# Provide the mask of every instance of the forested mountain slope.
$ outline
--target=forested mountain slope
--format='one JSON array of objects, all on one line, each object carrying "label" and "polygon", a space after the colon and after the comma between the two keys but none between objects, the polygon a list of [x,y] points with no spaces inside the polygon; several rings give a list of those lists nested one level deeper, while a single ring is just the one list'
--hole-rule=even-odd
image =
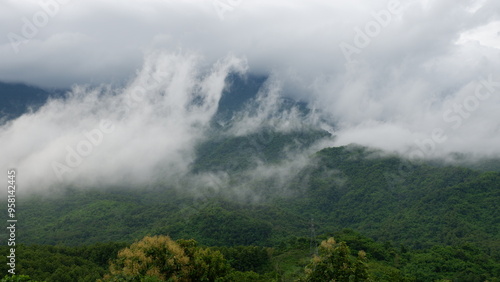
[{"label": "forested mountain slope", "polygon": [[249,183],[258,195],[260,200],[233,199],[223,191],[201,190],[199,195],[193,194],[191,190],[160,183],[146,187],[89,188],[85,190],[69,189],[63,193],[55,193],[50,197],[42,196],[20,199],[19,217],[24,219],[24,225],[19,231],[20,240],[27,243],[55,244],[60,243],[76,245],[106,241],[131,241],[147,234],[169,234],[175,238],[193,237],[203,243],[214,245],[271,245],[290,236],[306,236],[309,232],[309,221],[314,219],[319,232],[332,232],[347,228],[353,228],[379,240],[396,242],[417,248],[426,248],[438,243],[451,245],[469,242],[488,249],[495,255],[499,254],[499,228],[500,174],[496,172],[481,172],[459,167],[436,167],[424,163],[412,165],[410,170],[403,171],[399,169],[403,160],[394,156],[384,156],[379,152],[356,146],[323,149],[311,157],[310,163],[297,174],[292,175],[281,192],[274,191],[271,180],[263,180]]}]

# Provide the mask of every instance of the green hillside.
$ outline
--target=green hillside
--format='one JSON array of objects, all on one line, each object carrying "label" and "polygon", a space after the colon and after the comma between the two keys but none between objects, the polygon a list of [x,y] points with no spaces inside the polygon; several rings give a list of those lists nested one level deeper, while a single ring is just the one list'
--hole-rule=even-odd
[{"label": "green hillside", "polygon": [[[289,173],[285,182],[277,182],[275,178],[248,179],[248,171],[262,165],[257,159],[276,166],[285,166],[290,160],[286,152],[302,150],[327,135],[319,131],[306,134],[289,133],[269,135],[266,139],[272,142],[259,143],[260,155],[252,154],[252,150],[238,154],[241,144],[253,144],[256,136],[225,138],[201,144],[191,177],[204,173],[226,170],[230,180],[216,187],[185,187],[194,183],[188,179],[175,184],[166,181],[152,184],[147,187],[71,188],[48,196],[34,195],[18,199],[18,218],[23,220],[17,232],[18,242],[25,244],[25,252],[35,251],[46,252],[45,245],[56,245],[69,249],[97,244],[131,243],[149,235],[168,235],[174,239],[194,239],[203,246],[217,246],[227,248],[238,246],[260,246],[273,250],[267,266],[260,266],[260,275],[288,280],[298,279],[309,260],[311,237],[311,220],[314,220],[315,244],[329,236],[345,240],[354,253],[360,250],[367,251],[371,273],[381,281],[430,281],[454,277],[461,281],[483,281],[487,278],[499,277],[500,255],[500,217],[498,204],[500,200],[500,172],[480,171],[462,167],[446,166],[422,162],[412,163],[393,155],[354,145],[343,147],[327,148],[308,156],[308,162],[297,172]],[[232,184],[256,194],[255,198],[235,197]],[[101,267],[102,274],[107,268],[107,262],[99,265],[88,261],[88,267]],[[229,159],[236,159],[239,166],[225,166]],[[233,264],[241,263],[241,258],[232,260]],[[34,276],[36,272],[26,270],[26,274]],[[31,244],[44,244],[36,248]]]},{"label": "green hillside", "polygon": [[170,234],[175,238],[192,237],[203,243],[231,245],[247,244],[270,245],[289,236],[303,236],[308,234],[309,221],[313,218],[320,232],[338,231],[344,228],[352,228],[379,240],[396,242],[417,248],[427,248],[439,243],[450,245],[472,242],[499,254],[499,228],[500,172],[480,172],[460,167],[436,167],[425,164],[413,164],[413,169],[402,174],[397,170],[403,160],[391,156],[379,157],[378,153],[364,148],[352,146],[324,149],[311,158],[311,164],[307,166],[297,175],[292,175],[287,189],[280,194],[266,186],[270,180],[263,180],[252,184],[263,200],[255,202],[233,201],[221,191],[215,192],[200,199],[177,187],[158,184],[152,187],[69,190],[62,194],[55,194],[50,198],[39,196],[19,200],[19,217],[24,219],[25,226],[19,230],[19,238],[25,243],[52,244],[62,243],[72,245],[121,240],[131,241],[147,234]]}]

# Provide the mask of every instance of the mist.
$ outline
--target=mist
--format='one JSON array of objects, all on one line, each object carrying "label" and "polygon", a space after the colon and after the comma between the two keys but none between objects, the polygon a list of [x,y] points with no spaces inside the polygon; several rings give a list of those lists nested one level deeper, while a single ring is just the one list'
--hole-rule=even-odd
[{"label": "mist", "polygon": [[[335,138],[315,147],[339,146],[354,143],[397,153],[409,159],[444,158],[457,152],[479,158],[500,156],[500,41],[498,34],[500,4],[496,1],[372,1],[366,3],[347,1],[233,1],[229,8],[221,9],[217,1],[128,1],[124,3],[112,1],[53,1],[41,3],[34,1],[0,3],[2,18],[0,45],[0,81],[20,82],[47,88],[71,88],[64,99],[50,100],[38,110],[10,121],[0,127],[0,167],[19,169],[19,183],[31,191],[71,185],[88,187],[112,185],[139,185],[161,179],[184,182],[196,157],[196,146],[207,138],[222,95],[231,85],[225,80],[231,72],[243,76],[255,74],[268,77],[255,99],[233,117],[225,134],[236,137],[254,134],[265,128],[283,132],[291,132],[313,127],[329,131]],[[295,152],[282,164],[284,169],[262,163],[246,173],[245,179],[251,179],[270,171],[280,181],[307,164],[308,149],[300,154]],[[215,175],[216,183],[231,183],[225,171],[191,180],[201,183]],[[298,107],[283,108],[285,98],[306,104],[309,113],[305,114]],[[47,23],[35,22],[37,13],[47,13]]]},{"label": "mist", "polygon": [[75,86],[64,99],[51,100],[37,111],[25,115],[2,126],[0,133],[0,143],[3,167],[15,167],[21,175],[19,183],[27,189],[44,189],[55,186],[72,185],[89,187],[124,184],[133,185],[148,182],[161,177],[179,177],[185,174],[194,157],[193,152],[194,145],[202,138],[217,108],[220,97],[225,86],[224,80],[229,72],[244,72],[246,67],[245,61],[231,56],[224,58],[206,70],[199,68],[199,58],[192,54],[173,54],[157,53],[147,57],[142,68],[126,87],[116,89],[108,86],[92,87]]}]

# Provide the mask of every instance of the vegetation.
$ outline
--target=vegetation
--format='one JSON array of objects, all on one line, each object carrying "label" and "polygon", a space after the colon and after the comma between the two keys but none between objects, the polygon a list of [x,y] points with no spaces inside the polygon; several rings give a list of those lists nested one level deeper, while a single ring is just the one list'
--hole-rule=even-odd
[{"label": "vegetation", "polygon": [[[288,174],[285,180],[271,177],[253,180],[245,178],[248,170],[258,169],[263,161],[270,166],[286,166],[290,152],[302,150],[327,135],[318,131],[279,133],[266,132],[237,138],[221,137],[200,145],[196,162],[192,167],[192,176],[223,172],[229,176],[224,186],[197,187],[187,180],[175,186],[167,182],[153,183],[147,187],[118,187],[87,189],[69,188],[49,198],[39,195],[19,197],[17,215],[24,220],[17,230],[17,256],[16,275],[27,275],[37,281],[88,281],[122,279],[152,281],[169,278],[181,281],[315,281],[351,279],[381,281],[499,281],[500,277],[500,172],[486,169],[477,170],[434,162],[409,162],[396,156],[357,146],[328,148],[313,154],[300,170]],[[250,199],[227,192],[231,186],[243,185],[254,198]],[[6,256],[0,259],[0,270],[7,274]],[[311,258],[317,245],[320,256]],[[7,246],[2,246],[0,251],[7,254]],[[314,231],[310,226],[314,218]]]},{"label": "vegetation", "polygon": [[[16,245],[16,274],[15,279],[28,279],[21,275],[26,275],[37,281],[95,281],[100,278],[105,274],[108,267],[108,261],[116,258],[118,251],[128,245],[123,243],[99,243],[94,245],[75,247],[56,246],[46,245]],[[2,256],[0,269],[5,274],[10,267],[6,263],[6,256]],[[0,249],[1,253],[7,253],[10,247],[3,245]],[[9,281],[26,281],[24,280],[6,280]]]},{"label": "vegetation", "polygon": [[370,281],[367,269],[366,258],[366,253],[363,251],[359,251],[357,258],[352,258],[350,250],[346,243],[344,242],[337,243],[333,237],[331,237],[326,240],[322,241],[319,248],[320,256],[314,256],[311,262],[306,269],[306,275],[303,281],[337,281],[341,282],[346,281]]},{"label": "vegetation", "polygon": [[219,251],[215,251],[207,248],[198,248],[195,240],[183,240],[176,242],[167,236],[155,236],[151,237],[147,236],[140,241],[133,244],[131,246],[120,251],[116,260],[110,264],[110,273],[104,277],[104,281],[163,281],[167,280],[176,281],[213,281],[228,274],[230,267]]},{"label": "vegetation", "polygon": [[[15,277],[6,276],[3,281],[95,281],[99,279],[106,281],[207,281],[326,281],[334,279],[338,281],[493,281],[500,281],[500,266],[498,261],[483,251],[469,244],[461,246],[449,246],[437,245],[429,249],[415,250],[400,246],[375,241],[352,230],[347,229],[333,234],[318,236],[326,238],[318,246],[319,256],[311,254],[309,238],[291,238],[274,248],[251,246],[225,247],[211,247],[201,246],[194,240],[179,239],[175,241],[166,236],[148,236],[130,245],[111,243],[77,247],[51,246],[18,246],[19,256]],[[0,269],[6,273],[8,265],[4,264]],[[0,251],[6,252],[8,248],[2,247]]]}]

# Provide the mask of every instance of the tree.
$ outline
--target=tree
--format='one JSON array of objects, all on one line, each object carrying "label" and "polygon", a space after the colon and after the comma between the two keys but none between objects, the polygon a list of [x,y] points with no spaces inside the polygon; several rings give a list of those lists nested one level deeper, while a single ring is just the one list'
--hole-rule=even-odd
[{"label": "tree", "polygon": [[370,281],[367,270],[366,259],[366,253],[363,251],[359,251],[357,259],[350,255],[350,250],[345,242],[338,243],[331,237],[324,241],[322,241],[319,248],[320,256],[314,256],[310,263],[306,268],[305,273],[306,271],[305,281],[358,281]]},{"label": "tree", "polygon": [[29,277],[30,276],[24,275],[7,275],[1,279],[0,282],[6,282],[29,281],[36,282]]},{"label": "tree", "polygon": [[219,251],[215,251],[198,247],[196,241],[192,240],[182,240],[176,242],[167,236],[146,236],[145,238],[120,251],[117,258],[110,266],[110,273],[104,277],[104,281],[162,281],[166,280],[171,281],[213,281],[217,278],[227,275],[230,269],[229,265]]}]

